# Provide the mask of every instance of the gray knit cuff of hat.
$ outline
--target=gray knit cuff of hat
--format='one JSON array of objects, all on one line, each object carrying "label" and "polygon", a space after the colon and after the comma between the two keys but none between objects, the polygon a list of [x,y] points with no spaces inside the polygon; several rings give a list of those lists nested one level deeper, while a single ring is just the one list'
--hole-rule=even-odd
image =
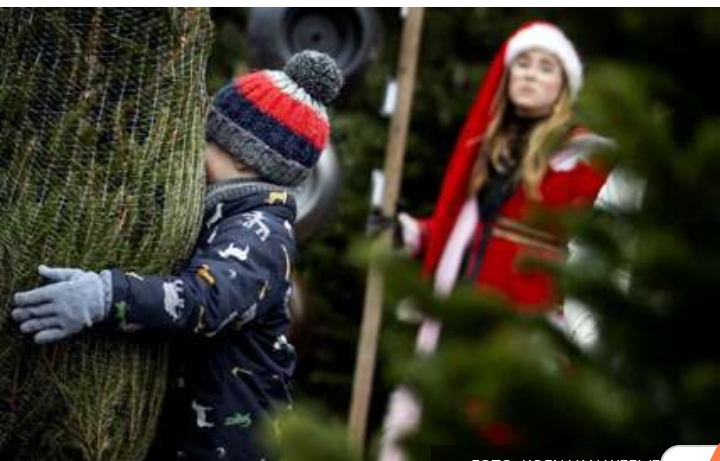
[{"label": "gray knit cuff of hat", "polygon": [[303,182],[311,171],[298,162],[288,159],[280,154],[250,132],[235,123],[216,108],[211,105],[207,119],[206,136],[207,141],[213,142],[245,165],[257,171],[267,181],[286,186],[293,187],[297,186]]}]

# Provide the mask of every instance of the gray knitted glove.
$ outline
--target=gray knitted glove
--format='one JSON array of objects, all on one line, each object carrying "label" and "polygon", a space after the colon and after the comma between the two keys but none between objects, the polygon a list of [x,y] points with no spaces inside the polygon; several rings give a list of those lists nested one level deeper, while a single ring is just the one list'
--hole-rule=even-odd
[{"label": "gray knitted glove", "polygon": [[110,309],[111,282],[110,273],[106,271],[100,274],[77,269],[63,268],[53,268],[41,265],[38,270],[40,274],[54,283],[25,292],[19,292],[14,295],[14,303],[16,307],[11,314],[14,320],[20,323],[20,329],[23,333],[34,334],[34,341],[39,344],[54,342],[77,333],[83,329],[103,320],[108,316]]}]

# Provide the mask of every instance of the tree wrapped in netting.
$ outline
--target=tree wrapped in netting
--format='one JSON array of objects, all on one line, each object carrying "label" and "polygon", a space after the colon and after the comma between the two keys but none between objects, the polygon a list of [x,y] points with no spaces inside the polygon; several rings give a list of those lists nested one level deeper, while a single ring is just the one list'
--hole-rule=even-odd
[{"label": "tree wrapped in netting", "polygon": [[156,339],[94,331],[52,347],[40,347],[21,337],[9,317],[11,293],[39,283],[36,273],[38,263],[96,269],[114,266],[146,272],[170,271],[187,253],[195,239],[200,217],[203,182],[204,121],[207,98],[204,72],[213,31],[206,9],[154,8],[4,9],[0,12],[0,176],[0,384],[0,460],[141,460],[152,438],[166,380],[166,346]]}]

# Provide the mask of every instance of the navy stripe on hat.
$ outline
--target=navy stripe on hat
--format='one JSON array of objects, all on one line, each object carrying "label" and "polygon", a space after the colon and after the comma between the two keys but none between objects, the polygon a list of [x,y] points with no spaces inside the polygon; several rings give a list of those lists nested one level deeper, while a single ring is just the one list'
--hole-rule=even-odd
[{"label": "navy stripe on hat", "polygon": [[285,126],[281,122],[257,109],[254,105],[247,100],[232,86],[228,86],[219,92],[214,102],[216,108],[236,123],[252,133],[258,138],[263,140],[271,148],[287,158],[296,161],[307,168],[312,168],[316,163],[321,153],[309,142]]}]

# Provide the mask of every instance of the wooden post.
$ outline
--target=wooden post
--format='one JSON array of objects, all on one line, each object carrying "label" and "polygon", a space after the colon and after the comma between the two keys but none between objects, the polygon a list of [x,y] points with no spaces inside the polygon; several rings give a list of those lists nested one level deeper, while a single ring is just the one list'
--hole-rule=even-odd
[{"label": "wooden post", "polygon": [[[397,73],[398,87],[398,98],[396,107],[391,120],[384,167],[385,181],[383,192],[382,211],[385,216],[394,216],[401,183],[405,149],[421,35],[424,8],[410,8],[404,23]],[[383,304],[383,278],[377,265],[371,261],[368,273],[360,337],[358,345],[349,422],[350,439],[362,450],[365,438],[369,403],[372,392],[372,387]],[[383,247],[389,247],[391,243],[391,231],[387,228],[378,238],[377,244]]]}]

